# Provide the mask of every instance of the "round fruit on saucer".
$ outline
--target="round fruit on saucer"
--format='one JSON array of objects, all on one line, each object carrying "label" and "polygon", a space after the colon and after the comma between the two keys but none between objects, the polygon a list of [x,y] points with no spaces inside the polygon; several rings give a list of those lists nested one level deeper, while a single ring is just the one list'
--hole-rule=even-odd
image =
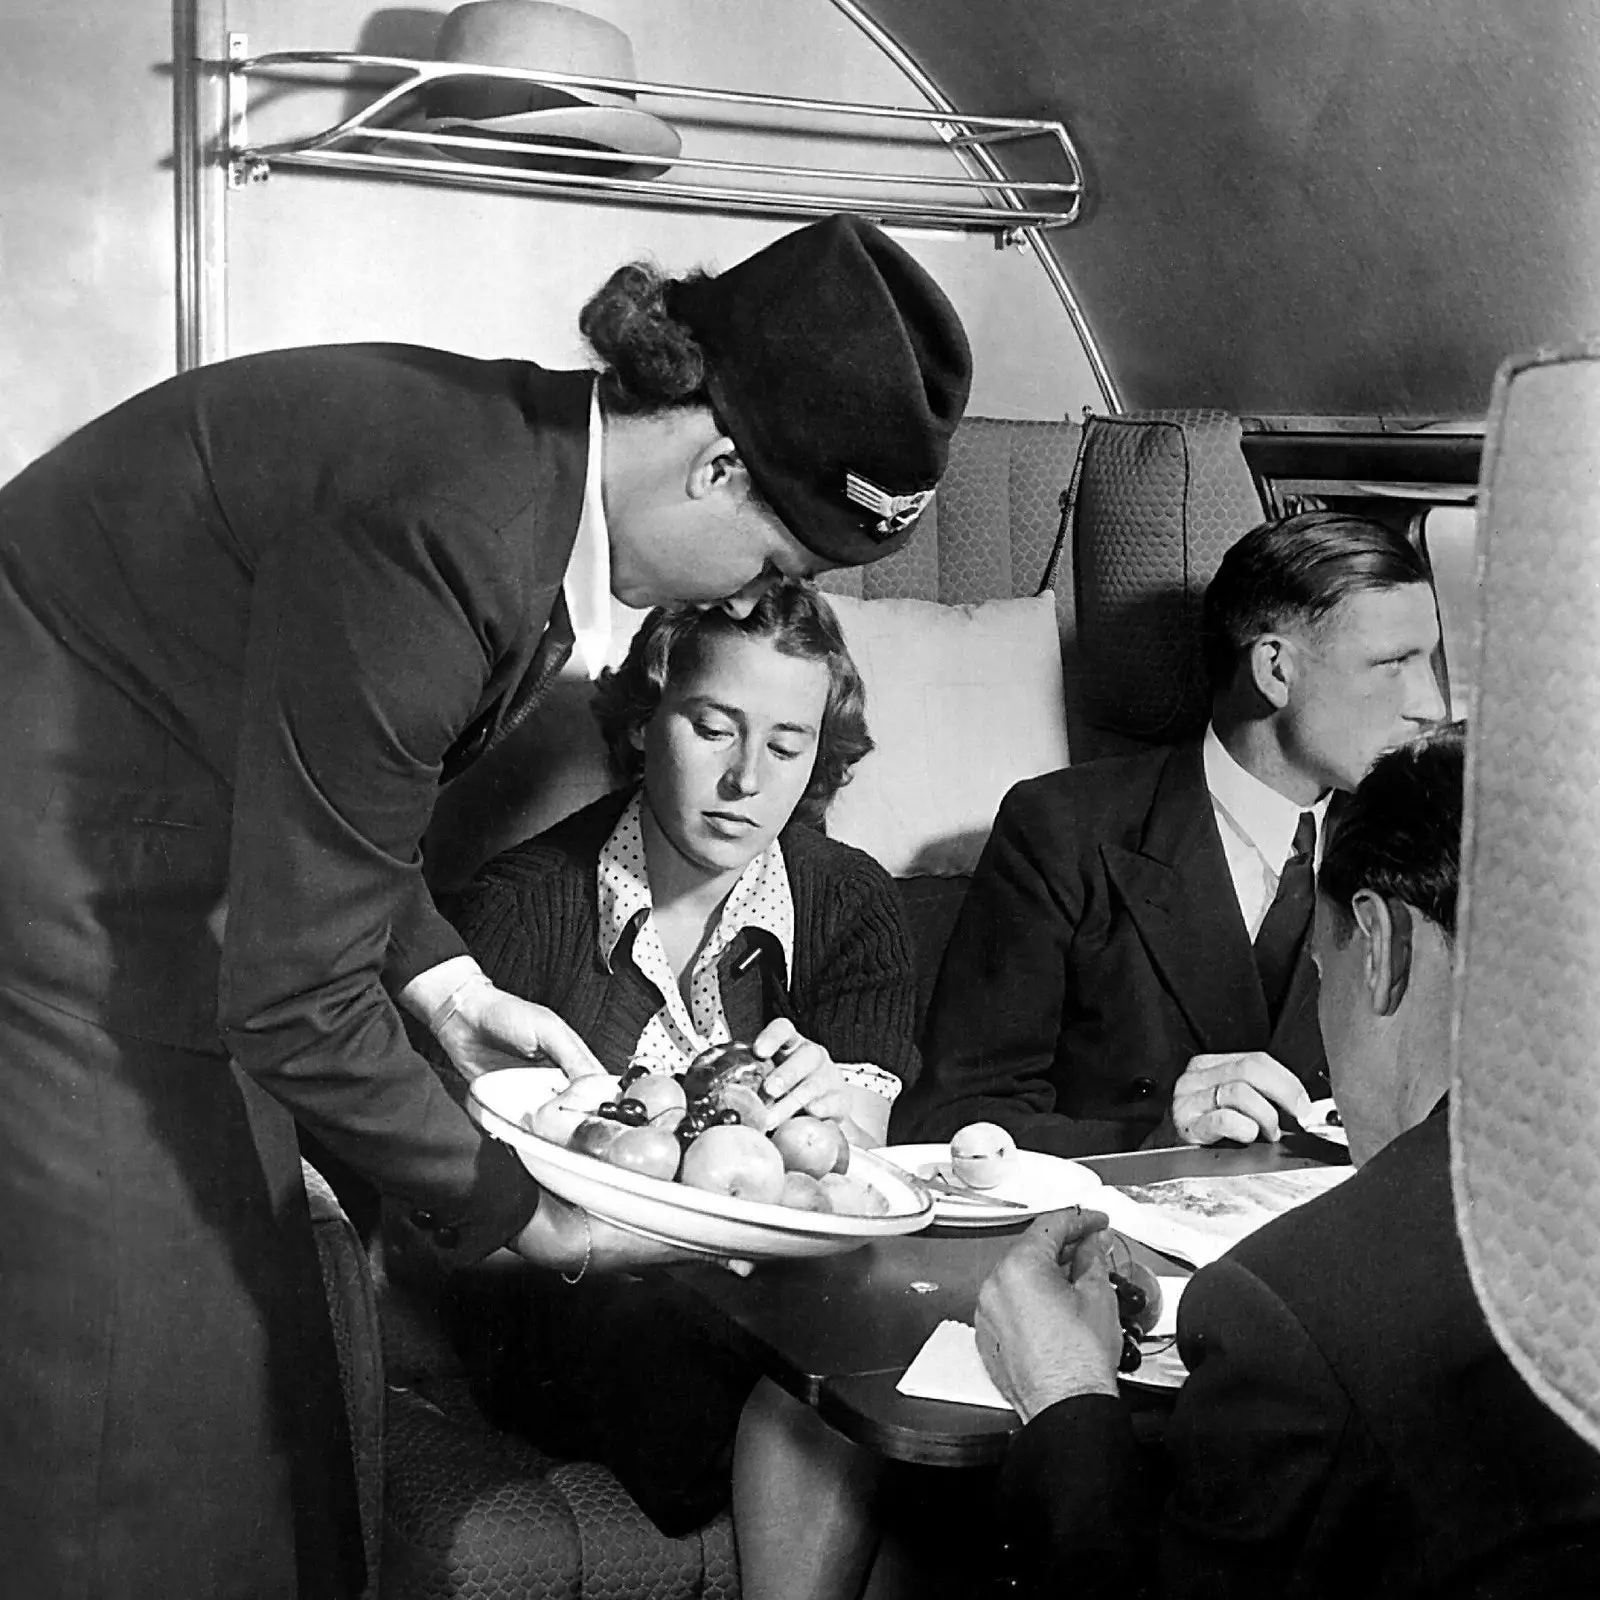
[{"label": "round fruit on saucer", "polygon": [[993,1189],[1003,1181],[1016,1153],[1015,1141],[1004,1128],[990,1122],[976,1122],[959,1129],[950,1141],[951,1168],[956,1181],[972,1189],[984,1190]]}]

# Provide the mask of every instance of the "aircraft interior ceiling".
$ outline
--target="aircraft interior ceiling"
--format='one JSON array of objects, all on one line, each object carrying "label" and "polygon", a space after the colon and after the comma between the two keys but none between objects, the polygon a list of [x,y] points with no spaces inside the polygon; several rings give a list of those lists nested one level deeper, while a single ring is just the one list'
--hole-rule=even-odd
[{"label": "aircraft interior ceiling", "polygon": [[[893,35],[958,110],[1062,118],[1084,157],[1091,188],[1082,223],[1047,234],[1128,408],[1214,407],[1243,414],[1431,419],[1482,415],[1496,366],[1506,354],[1600,330],[1600,7],[1521,0],[898,0],[865,0],[860,9]],[[1024,166],[1026,151],[1001,155],[1009,176],[1059,176]]]}]

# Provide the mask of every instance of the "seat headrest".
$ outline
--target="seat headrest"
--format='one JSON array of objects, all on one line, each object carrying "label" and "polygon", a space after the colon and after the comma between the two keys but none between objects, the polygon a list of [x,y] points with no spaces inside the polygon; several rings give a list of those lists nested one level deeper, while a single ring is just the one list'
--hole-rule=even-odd
[{"label": "seat headrest", "polygon": [[1240,419],[1216,411],[1087,418],[1076,476],[1073,530],[1084,718],[1096,731],[1126,740],[1163,744],[1196,733],[1205,726],[1211,700],[1199,648],[1201,606],[1206,588],[1225,551],[1264,516],[1263,504],[1240,448]]},{"label": "seat headrest", "polygon": [[1600,543],[1600,344],[1600,337],[1584,345],[1511,360],[1497,377],[1479,495],[1479,599],[1474,699],[1468,749],[1451,1124],[1457,1218],[1475,1288],[1498,1340],[1531,1388],[1588,1441],[1600,1447],[1600,1279],[1600,982]]}]

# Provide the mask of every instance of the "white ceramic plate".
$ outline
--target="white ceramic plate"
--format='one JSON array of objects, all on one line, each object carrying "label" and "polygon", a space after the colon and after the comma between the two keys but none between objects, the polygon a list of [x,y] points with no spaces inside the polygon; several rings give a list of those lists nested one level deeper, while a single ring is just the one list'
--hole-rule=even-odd
[{"label": "white ceramic plate", "polygon": [[846,1252],[876,1239],[918,1231],[933,1219],[933,1204],[926,1191],[908,1181],[897,1167],[866,1151],[852,1150],[849,1172],[882,1194],[889,1203],[888,1215],[864,1217],[819,1213],[722,1196],[627,1170],[535,1137],[519,1121],[559,1090],[566,1080],[558,1070],[531,1067],[506,1069],[479,1076],[470,1086],[469,1112],[485,1131],[514,1148],[533,1177],[558,1196],[609,1222],[640,1235],[717,1257],[747,1259],[821,1256]]},{"label": "white ceramic plate", "polygon": [[[1041,1152],[1018,1150],[1011,1159],[1015,1164],[1002,1183],[992,1190],[970,1191],[977,1202],[991,1197],[1016,1202],[1021,1208],[946,1198],[934,1190],[934,1218],[941,1226],[983,1228],[1012,1224],[1040,1214],[1083,1202],[1093,1205],[1095,1193],[1102,1188],[1102,1180],[1089,1167]],[[953,1183],[948,1142],[888,1146],[877,1153],[919,1179],[938,1177]]]},{"label": "white ceramic plate", "polygon": [[1328,1121],[1329,1113],[1335,1109],[1332,1097],[1313,1102],[1309,1109],[1308,1116],[1301,1124],[1303,1131],[1348,1149],[1348,1135],[1343,1126]]}]

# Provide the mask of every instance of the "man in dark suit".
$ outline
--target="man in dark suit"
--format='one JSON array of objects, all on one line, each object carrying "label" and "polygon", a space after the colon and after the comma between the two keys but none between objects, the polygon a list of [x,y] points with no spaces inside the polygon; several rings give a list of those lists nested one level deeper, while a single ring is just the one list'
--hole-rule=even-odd
[{"label": "man in dark suit", "polygon": [[1202,624],[1214,709],[1202,740],[1073,767],[1019,784],[1005,798],[948,945],[930,1009],[923,1078],[895,1110],[896,1139],[944,1139],[975,1119],[1002,1124],[1026,1147],[1069,1156],[1165,1143],[1278,1137],[1280,1108],[1298,1117],[1324,1091],[1325,1063],[1315,1015],[1315,980],[1306,943],[1313,871],[1332,794],[1353,789],[1375,757],[1444,714],[1431,659],[1440,635],[1426,565],[1405,538],[1374,522],[1323,511],[1270,522],[1249,531],[1225,556],[1206,594]]},{"label": "man in dark suit", "polygon": [[1358,1171],[1345,1183],[1260,1230],[1192,1279],[1179,1307],[1179,1348],[1190,1374],[1165,1432],[1171,1486],[1164,1507],[1137,1478],[1129,1419],[1116,1393],[1117,1312],[1101,1249],[1103,1214],[1067,1211],[1042,1220],[984,1285],[977,1312],[979,1350],[1026,1424],[1001,1473],[1000,1508],[1021,1587],[1038,1595],[1552,1596],[1590,1594],[1600,1563],[1600,1457],[1535,1397],[1498,1348],[1474,1295],[1456,1228],[1451,1190],[1447,1109],[1463,758],[1460,732],[1447,732],[1384,756],[1340,815],[1321,868],[1314,943],[1333,1087]]}]

